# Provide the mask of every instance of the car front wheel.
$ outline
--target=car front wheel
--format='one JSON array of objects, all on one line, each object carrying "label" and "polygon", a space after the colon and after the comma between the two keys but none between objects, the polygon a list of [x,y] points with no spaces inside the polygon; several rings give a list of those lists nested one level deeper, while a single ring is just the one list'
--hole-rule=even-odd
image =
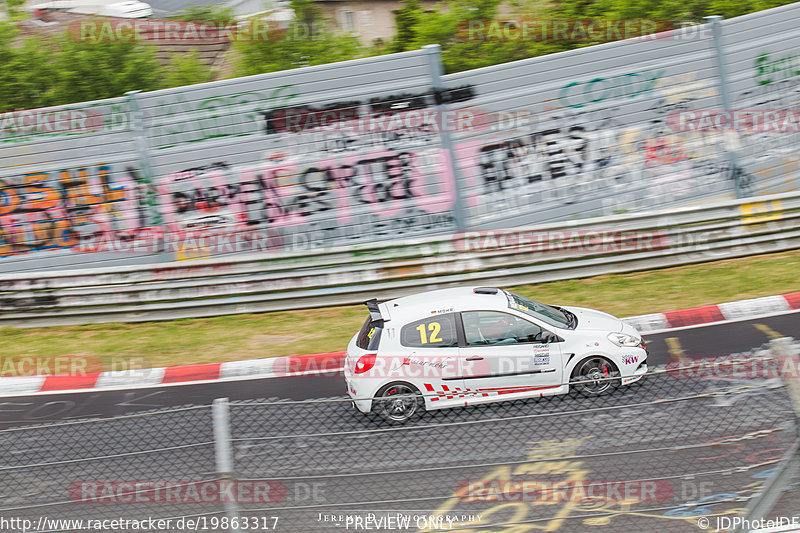
[{"label": "car front wheel", "polygon": [[571,387],[585,395],[590,396],[594,396],[604,393],[620,386],[620,380],[615,378],[619,377],[619,372],[613,363],[602,357],[597,356],[593,356],[585,359],[578,363],[572,373],[571,382]]},{"label": "car front wheel", "polygon": [[391,424],[401,424],[411,419],[420,415],[424,410],[424,400],[422,395],[416,387],[406,383],[392,383],[382,387],[378,392],[374,398],[372,411]]}]

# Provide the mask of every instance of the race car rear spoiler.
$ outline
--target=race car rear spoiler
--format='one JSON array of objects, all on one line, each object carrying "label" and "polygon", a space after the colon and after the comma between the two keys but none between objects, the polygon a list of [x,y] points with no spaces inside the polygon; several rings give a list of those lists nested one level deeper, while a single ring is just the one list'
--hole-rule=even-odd
[{"label": "race car rear spoiler", "polygon": [[385,321],[379,309],[378,302],[377,298],[373,298],[364,302],[368,309],[370,314],[371,319],[374,321]]}]

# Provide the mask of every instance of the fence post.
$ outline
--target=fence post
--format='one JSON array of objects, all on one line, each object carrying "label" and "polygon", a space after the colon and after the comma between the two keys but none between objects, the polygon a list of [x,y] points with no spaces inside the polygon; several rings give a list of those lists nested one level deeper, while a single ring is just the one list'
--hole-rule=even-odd
[{"label": "fence post", "polygon": [[[761,492],[748,503],[743,516],[745,524],[761,520],[772,508],[782,495],[783,491],[800,467],[800,377],[797,372],[800,367],[800,353],[793,354],[793,339],[789,337],[770,340],[770,350],[772,356],[779,359],[778,367],[782,373],[786,368],[792,368],[792,375],[781,375],[786,387],[791,401],[795,417],[795,429],[796,433],[795,442],[786,453],[782,460],[775,469],[774,473],[767,479]],[[744,533],[745,529],[741,526],[736,529],[734,533]]]},{"label": "fence post", "polygon": [[152,168],[145,124],[143,114],[139,107],[138,96],[140,90],[125,92],[131,115],[130,123],[132,128],[134,141],[140,167],[140,175],[136,175],[136,183],[144,189],[145,205],[149,207],[148,217],[153,226],[162,226],[163,222],[158,204],[158,200]]},{"label": "fence post", "polygon": [[444,126],[445,122],[442,117],[448,109],[447,103],[441,97],[444,91],[442,76],[443,72],[441,60],[440,45],[436,44],[432,44],[421,47],[425,52],[431,84],[435,98],[435,106],[439,121],[439,136],[441,144],[448,154],[455,187],[454,194],[453,217],[458,231],[466,231],[464,204],[460,189],[460,185],[464,182],[460,168],[456,160],[456,155],[449,132]]},{"label": "fence post", "polygon": [[[732,106],[729,90],[729,82],[725,63],[723,38],[721,22],[724,18],[719,15],[703,17],[711,26],[716,59],[716,64],[719,83],[719,88],[723,106],[725,112],[730,114]],[[735,189],[736,198],[742,198],[743,194],[741,184],[741,170],[738,164],[738,155],[736,150],[735,141],[739,137],[735,129],[729,136],[725,135],[729,132],[723,132],[723,145],[727,154]]]},{"label": "fence post", "polygon": [[[218,398],[213,401],[212,408],[213,430],[214,434],[216,469],[220,484],[229,484],[235,482],[232,447],[231,446],[229,403],[228,398]],[[239,533],[239,528],[233,526],[234,522],[238,523],[239,509],[236,501],[225,501],[224,504],[227,515],[231,521],[229,532]],[[238,494],[235,490],[230,493]],[[225,493],[221,489],[220,494]]]}]

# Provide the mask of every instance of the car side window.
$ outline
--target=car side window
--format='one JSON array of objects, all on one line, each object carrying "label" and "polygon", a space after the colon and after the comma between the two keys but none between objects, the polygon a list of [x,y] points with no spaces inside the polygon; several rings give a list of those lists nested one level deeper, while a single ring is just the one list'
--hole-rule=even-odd
[{"label": "car side window", "polygon": [[443,315],[438,315],[412,322],[402,327],[400,335],[400,341],[403,346],[412,347],[452,347],[458,345],[455,323],[455,319],[453,314],[445,314]]},{"label": "car side window", "polygon": [[541,342],[542,334],[541,328],[535,324],[516,316],[504,312],[488,311],[471,311],[461,313],[464,327],[466,342],[470,345],[494,345]]}]

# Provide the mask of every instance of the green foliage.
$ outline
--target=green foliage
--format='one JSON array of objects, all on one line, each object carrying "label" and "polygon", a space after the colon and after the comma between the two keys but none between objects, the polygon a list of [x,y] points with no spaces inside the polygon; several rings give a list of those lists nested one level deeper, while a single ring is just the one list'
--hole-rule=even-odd
[{"label": "green foliage", "polygon": [[45,41],[32,38],[26,39],[19,45],[13,44],[17,34],[16,27],[8,23],[0,23],[0,65],[4,65],[0,69],[0,111],[5,111],[46,106],[58,102],[52,91],[52,81],[55,71],[52,61],[52,47]]},{"label": "green foliage", "polygon": [[167,71],[163,81],[164,87],[173,87],[208,82],[214,80],[214,74],[211,68],[201,61],[198,57],[196,52],[192,52],[179,56],[172,57],[166,69]]},{"label": "green foliage", "polygon": [[705,16],[718,15],[730,18],[765,9],[791,3],[791,0],[554,0],[554,11],[556,15],[571,18],[591,18],[596,17],[615,18],[646,18],[681,22],[688,21],[702,23]]},{"label": "green foliage", "polygon": [[161,69],[153,48],[133,41],[90,42],[63,38],[60,42],[60,52],[56,58],[57,79],[54,93],[60,103],[67,103],[120,96],[130,90],[153,90],[161,87]]},{"label": "green foliage", "polygon": [[22,39],[12,24],[0,23],[0,97],[0,111],[26,109],[122,96],[129,90],[153,90],[178,84],[195,83],[212,79],[211,70],[194,57],[178,58],[165,69],[156,58],[154,47],[137,42],[105,41],[96,42],[76,40],[66,35],[49,39],[30,37]]},{"label": "green foliage", "polygon": [[170,16],[168,18],[174,20],[199,23],[214,23],[227,22],[234,19],[234,14],[233,9],[211,4],[212,5],[194,6],[181,11]]},{"label": "green foliage", "polygon": [[249,75],[341,61],[361,57],[367,55],[357,36],[335,34],[321,15],[316,5],[309,0],[296,0],[291,3],[296,15],[296,19],[281,31],[268,31],[269,39],[239,40],[233,44],[237,55],[236,75]]},{"label": "green foliage", "polygon": [[394,18],[397,32],[389,46],[390,52],[402,52],[412,49],[415,41],[416,33],[416,26],[418,25],[423,13],[418,0],[403,0],[403,7],[395,11]]},{"label": "green foliage", "polygon": [[314,0],[291,0],[291,8],[295,14],[295,19],[299,22],[308,25],[322,21],[322,15]]},{"label": "green foliage", "polygon": [[501,41],[496,39],[486,40],[470,40],[467,29],[471,20],[486,20],[496,18],[500,0],[452,0],[440,7],[433,13],[426,13],[413,28],[415,36],[413,45],[408,48],[417,48],[428,43],[439,43],[442,48],[442,59],[445,72],[450,73],[518,60],[574,48],[572,43],[546,43],[518,40]]},{"label": "green foliage", "polygon": [[4,66],[0,73],[0,109],[7,110],[43,107],[60,103],[58,97],[54,92],[54,80],[57,75],[57,70],[52,61],[53,45],[46,41],[34,38],[29,38],[24,41],[20,47],[0,53],[9,59],[0,59]]},{"label": "green foliage", "polygon": [[[442,48],[442,56],[445,72],[451,73],[588,46],[586,42],[541,42],[521,40],[472,40],[468,39],[469,20],[496,19],[500,0],[448,0],[432,13],[427,13],[414,19],[413,1],[407,2],[397,14],[398,36],[391,44],[396,51],[412,49],[431,43],[439,43]],[[505,18],[645,18],[683,22],[687,21],[702,22],[705,15],[720,14],[727,18],[790,3],[790,0],[559,0],[546,4],[538,4],[525,0],[510,1],[515,16]]]},{"label": "green foliage", "polygon": [[[363,47],[356,36],[334,34],[314,0],[292,0],[291,5],[297,19],[281,31],[269,28],[269,40],[239,40],[234,42],[237,75],[251,75],[418,48],[429,43],[440,43],[445,72],[456,72],[586,46],[590,43],[548,43],[519,40],[468,40],[464,31],[470,19],[495,19],[501,0],[446,0],[432,11],[423,11],[418,0],[405,0],[396,13],[397,35],[386,47]],[[134,42],[80,42],[67,38],[19,38],[15,25],[0,21],[0,111],[25,109],[119,96],[132,89],[147,90],[211,81],[214,72],[193,54],[173,58],[166,67],[156,59],[153,45]],[[544,4],[535,0],[511,0],[510,5],[516,18],[649,18],[679,22],[688,21],[701,22],[704,16],[719,14],[727,18],[790,3],[786,0],[557,0]],[[221,22],[233,19],[231,9],[210,5],[191,8],[173,17],[178,20],[200,22]],[[10,6],[18,5],[22,0],[7,0]]]}]

